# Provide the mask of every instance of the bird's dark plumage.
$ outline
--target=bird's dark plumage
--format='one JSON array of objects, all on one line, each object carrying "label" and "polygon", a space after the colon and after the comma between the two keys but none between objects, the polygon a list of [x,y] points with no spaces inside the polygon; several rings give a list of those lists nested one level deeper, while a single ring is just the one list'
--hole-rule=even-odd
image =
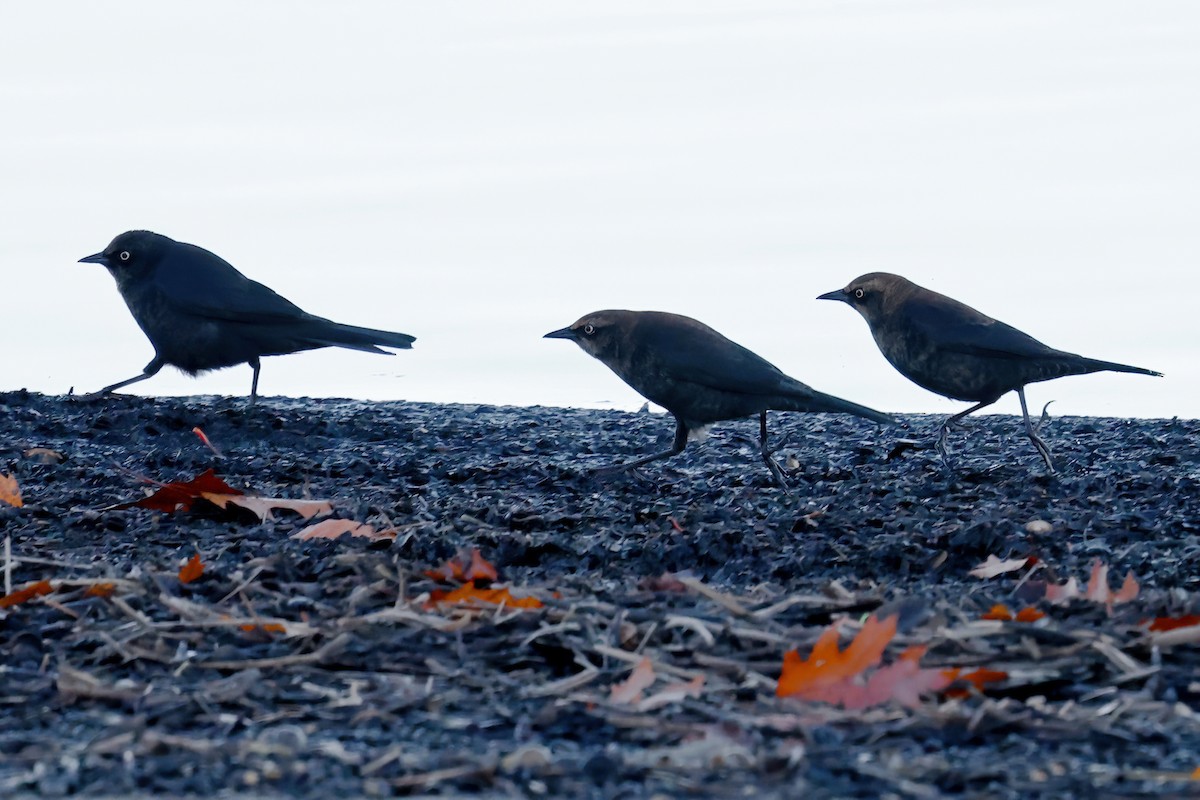
[{"label": "bird's dark plumage", "polygon": [[843,289],[821,295],[817,299],[836,300],[849,304],[864,317],[882,354],[902,374],[920,386],[948,398],[977,403],[973,407],[950,418],[940,429],[939,450],[946,458],[945,441],[948,427],[964,416],[989,405],[1009,391],[1018,391],[1027,432],[1050,471],[1054,471],[1049,451],[1029,419],[1024,392],[1026,384],[1067,376],[1103,371],[1161,375],[1153,370],[1088,358],[1051,347],[956,300],[924,288],[900,276],[886,273],[872,273],[859,277]]},{"label": "bird's dark plumage", "polygon": [[117,236],[102,252],[83,258],[81,262],[103,264],[114,277],[120,292],[134,318],[155,348],[155,358],[147,365],[142,374],[99,390],[103,394],[152,376],[168,364],[190,374],[247,363],[254,371],[250,403],[255,402],[261,357],[334,346],[390,355],[379,346],[410,349],[414,336],[341,324],[307,313],[266,286],[249,279],[220,257],[202,248],[147,231],[130,231]]},{"label": "bird's dark plumage", "polygon": [[666,312],[607,310],[586,315],[568,327],[545,334],[545,338],[568,338],[606,365],[640,394],[671,412],[678,424],[672,449],[620,466],[627,469],[683,451],[690,433],[718,421],[760,415],[761,455],[780,484],[786,487],[780,470],[771,457],[766,442],[766,410],[850,413],[880,422],[892,422],[889,416],[857,404],[824,394],[790,377],[759,356],[694,319]]}]

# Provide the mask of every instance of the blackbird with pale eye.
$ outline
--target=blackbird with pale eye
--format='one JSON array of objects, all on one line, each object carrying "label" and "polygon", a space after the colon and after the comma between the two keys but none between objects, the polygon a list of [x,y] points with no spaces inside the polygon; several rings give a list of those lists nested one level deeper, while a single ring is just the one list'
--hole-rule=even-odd
[{"label": "blackbird with pale eye", "polygon": [[606,469],[630,469],[683,452],[691,434],[700,432],[716,421],[760,416],[760,453],[778,485],[786,491],[787,483],[767,444],[767,410],[848,413],[882,423],[894,422],[887,414],[817,391],[790,377],[769,362],[695,319],[670,313],[651,311],[605,310],[586,315],[568,327],[548,333],[544,338],[569,339],[607,366],[645,398],[667,409],[676,420],[675,438],[670,449]]},{"label": "blackbird with pale eye", "polygon": [[249,279],[213,252],[148,231],[130,231],[117,236],[102,252],[80,259],[81,263],[96,263],[105,266],[116,281],[118,289],[133,316],[155,349],[155,356],[139,375],[104,387],[96,394],[105,394],[156,375],[166,364],[191,375],[244,363],[254,370],[249,405],[256,403],[261,358],[332,346],[390,355],[382,346],[409,350],[415,337],[404,334],[347,325],[309,314],[264,285]]},{"label": "blackbird with pale eye", "polygon": [[940,428],[936,446],[948,470],[950,465],[946,444],[949,428],[966,416],[992,404],[1010,390],[1018,392],[1026,434],[1052,474],[1054,470],[1050,450],[1029,418],[1024,389],[1027,384],[1066,376],[1108,371],[1162,376],[1153,370],[1090,358],[1055,349],[1018,330],[953,299],[920,286],[900,276],[887,273],[871,273],[859,277],[844,288],[821,295],[816,299],[844,301],[864,317],[882,354],[900,373],[924,388],[951,399],[976,403],[971,407],[948,418]]}]

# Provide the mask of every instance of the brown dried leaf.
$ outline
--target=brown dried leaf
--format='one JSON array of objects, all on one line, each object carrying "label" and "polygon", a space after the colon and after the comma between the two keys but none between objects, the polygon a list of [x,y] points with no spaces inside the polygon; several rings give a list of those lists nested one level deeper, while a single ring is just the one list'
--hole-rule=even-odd
[{"label": "brown dried leaf", "polygon": [[18,605],[38,596],[49,594],[54,590],[48,580],[40,580],[21,589],[14,591],[10,594],[0,597],[0,608],[6,608]]},{"label": "brown dried leaf", "polygon": [[627,679],[611,687],[610,700],[613,704],[624,705],[631,704],[641,699],[643,690],[653,684],[656,678],[652,663],[649,658],[643,657],[634,668]]},{"label": "brown dried leaf", "polygon": [[185,584],[190,583],[198,579],[204,573],[204,566],[198,553],[192,556],[179,570],[178,577],[181,583]]},{"label": "brown dried leaf", "polygon": [[309,526],[293,534],[290,538],[300,540],[325,539],[336,539],[347,533],[353,536],[365,538],[371,541],[394,540],[398,533],[393,529],[378,531],[370,525],[351,520],[335,519],[329,519]]},{"label": "brown dried leaf", "polygon": [[0,504],[6,504],[15,507],[22,507],[23,503],[18,483],[15,477],[10,475],[0,473]]},{"label": "brown dried leaf", "polygon": [[40,464],[59,464],[66,460],[66,456],[62,453],[52,449],[41,447],[35,447],[23,451],[23,456],[28,459]]},{"label": "brown dried leaf", "polygon": [[1002,560],[993,555],[989,555],[985,561],[971,570],[969,574],[978,578],[985,579],[1021,569],[1029,563],[1030,559],[1026,558]]},{"label": "brown dried leaf", "polygon": [[240,494],[231,495],[204,492],[200,496],[204,499],[225,510],[229,504],[248,510],[260,518],[260,522],[274,519],[273,510],[287,510],[297,513],[305,520],[331,513],[333,509],[330,501],[318,500],[295,500],[280,498],[269,498]]},{"label": "brown dried leaf", "polygon": [[654,694],[648,696],[637,704],[638,711],[650,711],[672,703],[680,701],[688,697],[700,697],[706,679],[704,675],[699,675],[685,683],[676,683],[670,684]]}]

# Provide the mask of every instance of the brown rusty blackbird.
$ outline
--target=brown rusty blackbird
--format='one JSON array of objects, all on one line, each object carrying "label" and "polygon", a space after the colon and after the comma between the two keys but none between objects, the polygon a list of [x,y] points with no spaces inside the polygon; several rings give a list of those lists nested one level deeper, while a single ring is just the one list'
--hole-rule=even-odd
[{"label": "brown rusty blackbird", "polygon": [[1098,360],[1054,349],[1018,330],[953,299],[924,288],[900,276],[886,273],[870,273],[857,278],[844,288],[821,295],[817,299],[843,301],[863,315],[882,354],[903,375],[924,388],[951,399],[974,402],[973,406],[945,420],[940,429],[936,447],[946,466],[950,467],[946,444],[948,429],[962,418],[997,401],[1004,394],[1015,389],[1020,400],[1026,433],[1052,474],[1054,470],[1049,449],[1030,420],[1024,390],[1027,384],[1066,376],[1109,371],[1161,376],[1158,372],[1133,366]]},{"label": "brown rusty blackbird", "polygon": [[249,404],[256,402],[261,357],[333,346],[391,355],[377,346],[410,349],[414,336],[341,324],[305,312],[264,285],[247,278],[226,261],[205,249],[147,231],[131,231],[118,235],[103,251],[79,260],[106,266],[133,316],[155,349],[155,356],[141,374],[105,387],[96,394],[105,394],[155,375],[168,364],[190,375],[245,363],[254,370]]},{"label": "brown rusty blackbird", "polygon": [[671,449],[606,469],[630,469],[683,451],[692,433],[701,433],[713,422],[759,415],[760,424],[760,454],[777,482],[786,492],[787,486],[782,471],[772,458],[767,439],[767,410],[850,413],[879,422],[893,422],[888,415],[817,391],[790,377],[759,356],[698,321],[684,316],[654,311],[603,310],[586,315],[568,327],[545,334],[545,338],[569,339],[613,370],[624,381],[647,399],[667,409],[677,421],[674,440]]}]

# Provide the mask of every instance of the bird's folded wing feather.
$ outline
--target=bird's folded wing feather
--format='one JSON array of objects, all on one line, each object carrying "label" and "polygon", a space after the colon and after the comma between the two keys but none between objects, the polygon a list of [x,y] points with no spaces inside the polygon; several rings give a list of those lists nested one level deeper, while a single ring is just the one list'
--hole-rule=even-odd
[{"label": "bird's folded wing feather", "polygon": [[1017,329],[965,306],[953,307],[929,304],[912,311],[909,318],[915,330],[924,337],[937,343],[938,348],[947,351],[982,357],[1019,359],[1052,356],[1059,352]]},{"label": "bird's folded wing feather", "polygon": [[264,324],[292,322],[309,318],[307,313],[266,286],[243,276],[226,262],[214,256],[212,260],[193,259],[188,268],[156,274],[155,284],[162,297],[175,307],[178,312],[211,320]]},{"label": "bird's folded wing feather", "polygon": [[715,337],[708,332],[690,333],[662,332],[653,337],[653,346],[658,355],[658,368],[664,375],[682,383],[691,383],[720,391],[761,394],[794,393],[804,385],[790,378],[757,354],[723,337]]}]

